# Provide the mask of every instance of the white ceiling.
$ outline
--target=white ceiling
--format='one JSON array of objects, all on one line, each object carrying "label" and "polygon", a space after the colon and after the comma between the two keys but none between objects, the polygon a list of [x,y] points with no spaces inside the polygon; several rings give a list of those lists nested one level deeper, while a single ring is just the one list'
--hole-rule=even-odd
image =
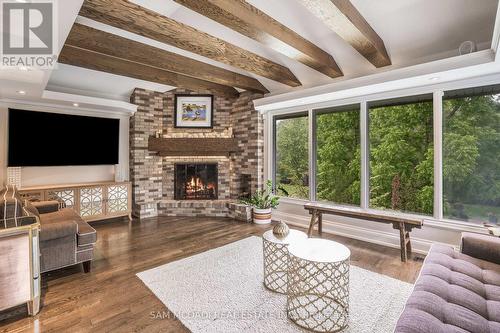
[{"label": "white ceiling", "polygon": [[130,78],[125,78],[121,76],[106,73],[63,64],[59,64],[57,70],[54,70],[46,90],[63,92],[67,93],[84,95],[88,94],[96,97],[105,98],[128,101],[133,91],[136,87],[155,91],[168,91],[176,87]]},{"label": "white ceiling", "polygon": [[[0,66],[0,98],[12,98],[19,97],[17,91],[22,90],[27,92],[23,98],[30,99],[36,99],[40,97],[48,81],[51,74],[51,70],[28,70],[10,69]],[[57,46],[61,50],[83,2],[83,0],[65,0],[57,2],[57,33],[58,41]]]},{"label": "white ceiling", "polygon": [[[252,40],[178,4],[171,0],[132,0],[136,3],[215,36],[288,67],[302,83],[302,87],[292,88],[276,82],[180,49],[118,29],[83,18],[78,17],[78,22],[128,38],[191,57],[204,62],[257,78],[270,90],[272,95],[351,79],[458,55],[458,48],[461,42],[472,39],[477,45],[479,51],[490,48],[498,4],[497,0],[350,0],[384,41],[393,65],[388,67],[377,69],[312,14],[296,0],[246,0],[250,3],[298,33],[332,55],[344,72],[344,77],[332,79],[296,61],[290,59]],[[147,82],[83,69],[71,66],[60,65],[52,74],[48,83],[51,90],[85,94],[100,97],[128,100],[129,93],[135,86],[163,91],[173,88]]]}]

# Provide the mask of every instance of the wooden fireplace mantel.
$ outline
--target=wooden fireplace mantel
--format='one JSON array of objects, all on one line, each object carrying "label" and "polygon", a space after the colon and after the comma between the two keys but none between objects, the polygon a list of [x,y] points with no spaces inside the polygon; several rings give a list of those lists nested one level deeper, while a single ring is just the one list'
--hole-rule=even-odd
[{"label": "wooden fireplace mantel", "polygon": [[148,148],[149,150],[158,152],[160,156],[228,156],[232,153],[239,151],[238,141],[234,138],[163,138],[149,137]]}]

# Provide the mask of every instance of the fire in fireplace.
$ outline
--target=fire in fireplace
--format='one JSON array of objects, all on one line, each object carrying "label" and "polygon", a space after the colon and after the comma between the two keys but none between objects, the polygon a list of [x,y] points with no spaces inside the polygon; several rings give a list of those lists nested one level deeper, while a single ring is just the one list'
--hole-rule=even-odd
[{"label": "fire in fireplace", "polygon": [[175,182],[174,186],[175,194],[175,200],[215,200],[218,196],[217,183],[218,185],[218,169],[217,164],[193,164],[175,164]]}]

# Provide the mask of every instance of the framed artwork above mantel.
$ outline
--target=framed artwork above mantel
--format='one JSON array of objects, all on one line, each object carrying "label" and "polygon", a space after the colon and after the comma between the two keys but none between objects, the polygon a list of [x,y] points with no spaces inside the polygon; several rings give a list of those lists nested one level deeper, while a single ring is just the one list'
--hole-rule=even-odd
[{"label": "framed artwork above mantel", "polygon": [[194,95],[184,94],[176,94],[174,98],[174,128],[213,128],[213,95],[203,94]]}]

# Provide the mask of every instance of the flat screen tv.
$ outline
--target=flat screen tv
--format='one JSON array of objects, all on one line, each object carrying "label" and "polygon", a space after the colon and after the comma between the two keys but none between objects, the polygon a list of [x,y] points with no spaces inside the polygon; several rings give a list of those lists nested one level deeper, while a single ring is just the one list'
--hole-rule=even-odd
[{"label": "flat screen tv", "polygon": [[118,164],[119,144],[119,119],[114,119],[80,116],[62,114],[9,109],[8,148],[8,165],[12,167],[45,166],[71,166],[94,165],[105,165]]}]

